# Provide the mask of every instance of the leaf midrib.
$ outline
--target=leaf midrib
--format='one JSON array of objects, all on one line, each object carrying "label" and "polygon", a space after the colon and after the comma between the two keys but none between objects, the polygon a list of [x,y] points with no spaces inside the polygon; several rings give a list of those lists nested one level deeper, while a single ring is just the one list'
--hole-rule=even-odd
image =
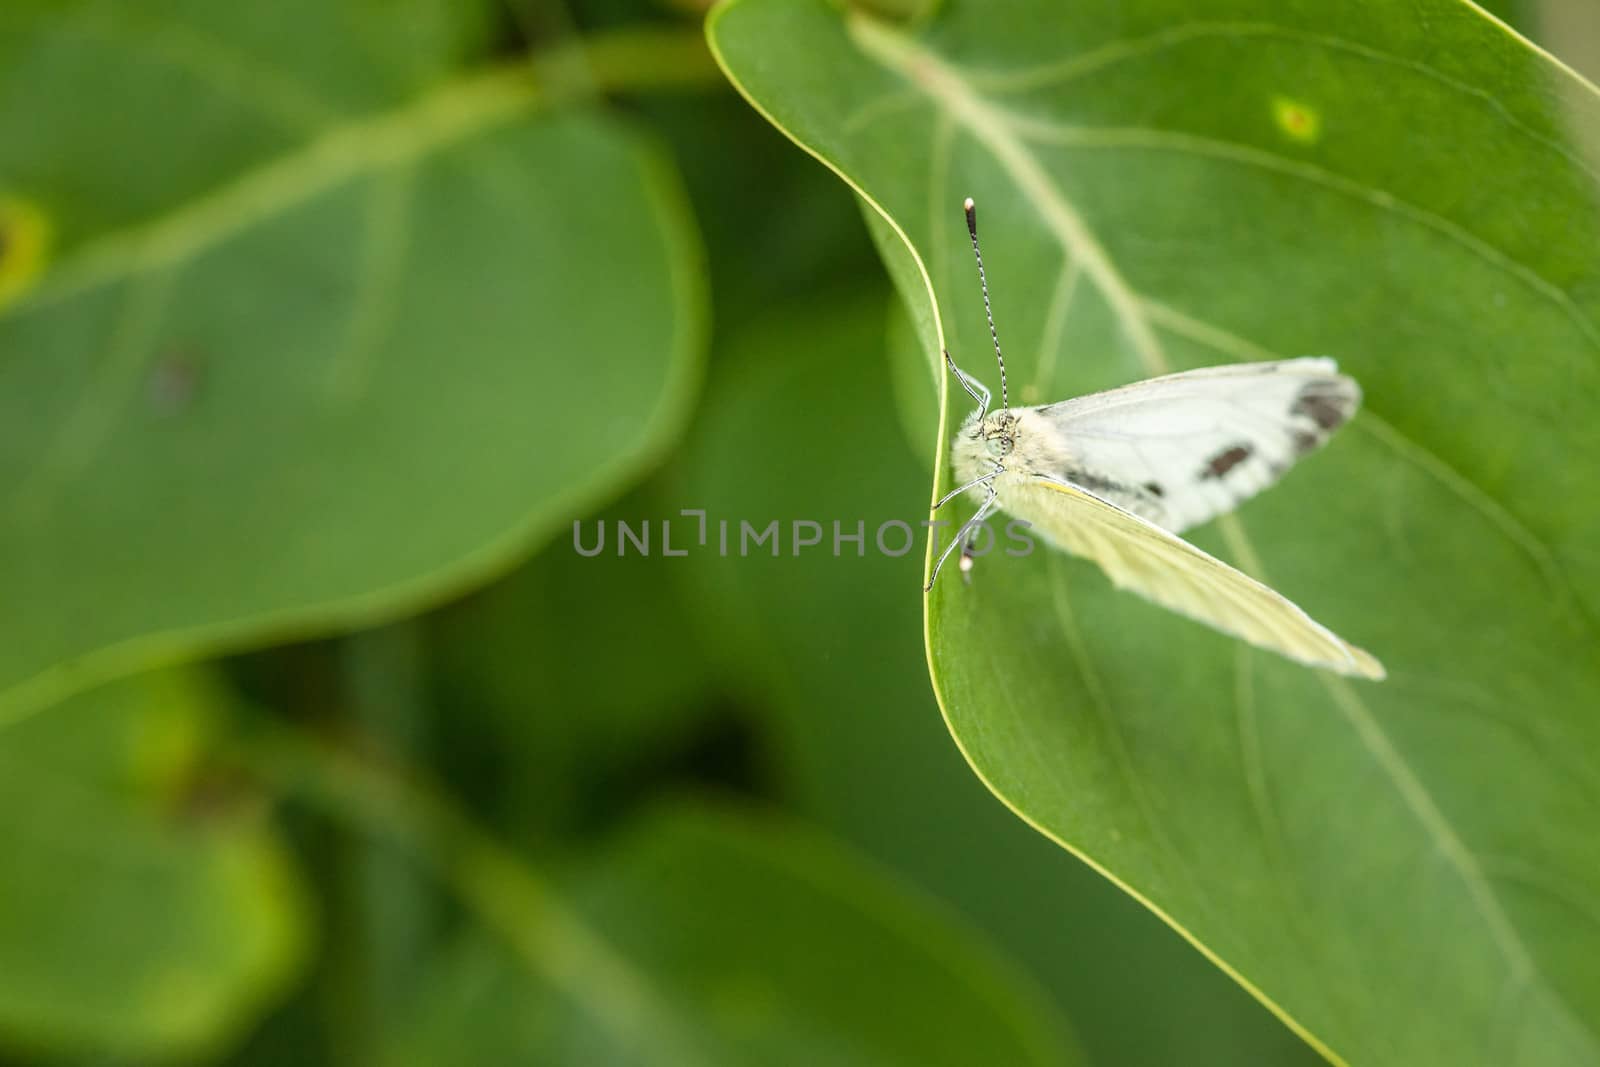
[{"label": "leaf midrib", "polygon": [[267,221],[344,182],[366,174],[411,164],[477,134],[530,113],[544,98],[526,66],[493,69],[449,82],[395,109],[333,126],[300,148],[251,169],[213,191],[152,220],[96,238],[53,269],[38,289],[13,305],[16,314],[59,302],[83,291],[159,268],[180,264],[247,228]]}]

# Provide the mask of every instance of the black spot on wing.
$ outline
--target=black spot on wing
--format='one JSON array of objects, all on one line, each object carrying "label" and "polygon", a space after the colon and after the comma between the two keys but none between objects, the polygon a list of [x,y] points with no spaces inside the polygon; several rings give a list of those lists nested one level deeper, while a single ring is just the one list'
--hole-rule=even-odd
[{"label": "black spot on wing", "polygon": [[1124,494],[1130,492],[1129,488],[1122,483],[1083,469],[1069,469],[1063,472],[1064,479],[1079,487],[1101,495],[1112,494]]},{"label": "black spot on wing", "polygon": [[1100,499],[1158,524],[1164,524],[1168,517],[1160,498],[1164,492],[1157,483],[1134,484],[1121,482],[1081,468],[1070,468],[1061,472],[1061,479],[1087,491]]},{"label": "black spot on wing", "polygon": [[1293,430],[1292,435],[1292,447],[1296,458],[1302,457],[1320,446],[1324,439],[1322,435],[1306,430]]},{"label": "black spot on wing", "polygon": [[1354,413],[1355,399],[1336,381],[1313,381],[1302,388],[1290,409],[1290,414],[1308,417],[1321,431],[1330,432],[1338,428]]},{"label": "black spot on wing", "polygon": [[1243,443],[1233,445],[1212,457],[1201,470],[1198,477],[1202,480],[1220,479],[1230,471],[1250,457],[1253,452],[1252,446]]}]

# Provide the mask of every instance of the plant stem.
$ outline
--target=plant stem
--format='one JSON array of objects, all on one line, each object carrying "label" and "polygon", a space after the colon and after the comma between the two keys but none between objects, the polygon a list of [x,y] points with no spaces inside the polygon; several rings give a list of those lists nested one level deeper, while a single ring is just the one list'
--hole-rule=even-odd
[{"label": "plant stem", "polygon": [[554,99],[565,100],[595,93],[627,93],[647,90],[727,88],[727,83],[712,57],[698,24],[691,29],[632,27],[569,40],[534,53],[529,61],[537,81]]},{"label": "plant stem", "polygon": [[[330,1019],[344,1063],[375,1064],[383,1063],[383,1021],[397,1016],[403,1002],[406,980],[424,956],[429,932],[432,888],[406,858],[360,829],[342,825],[337,828],[328,893],[335,924],[330,930],[328,959],[335,986],[341,991]],[[351,634],[340,642],[338,694],[334,718],[402,759],[424,748],[422,733],[427,722],[423,675],[424,640],[419,623],[413,619]]]},{"label": "plant stem", "polygon": [[532,971],[568,996],[625,1045],[650,1053],[650,1058],[696,1062],[692,1042],[661,996],[640,973],[564,902],[549,883],[427,785],[379,759],[315,739],[278,722],[263,723],[244,739],[241,756],[246,767],[331,819],[391,841],[429,867],[488,928],[499,934]]}]

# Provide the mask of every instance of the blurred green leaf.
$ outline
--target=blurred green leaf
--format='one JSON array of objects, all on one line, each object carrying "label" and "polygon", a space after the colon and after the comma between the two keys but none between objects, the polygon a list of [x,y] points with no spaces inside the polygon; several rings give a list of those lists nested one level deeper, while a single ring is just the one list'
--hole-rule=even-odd
[{"label": "blurred green leaf", "polygon": [[[288,13],[257,6],[69,4],[71,16],[7,17],[34,106],[58,99],[73,121],[25,125],[29,164],[15,167],[13,195],[61,235],[62,257],[0,321],[0,581],[10,610],[0,645],[0,723],[94,679],[204,650],[365,622],[411,610],[504,567],[563,520],[616,490],[655,458],[680,426],[698,376],[705,317],[699,246],[677,181],[651,145],[602,115],[551,111],[562,87],[540,88],[526,69],[442,76],[463,35],[349,0],[309,19],[300,42]],[[290,134],[239,118],[237,96],[263,93],[287,79],[331,114]],[[127,198],[115,219],[88,210],[108,176],[157,192]],[[172,149],[120,155],[108,148],[111,125]],[[194,82],[233,76],[233,95]]]},{"label": "blurred green leaf", "polygon": [[[705,397],[679,463],[664,473],[663,514],[681,502],[704,503],[716,518],[841,520],[850,534],[859,518],[868,529],[864,557],[849,542],[835,559],[831,543],[778,559],[697,552],[666,572],[683,578],[704,647],[743,704],[767,707],[768,745],[785,798],[803,813],[957,905],[1051,988],[1094,1062],[1135,1065],[1317,1062],[1314,1053],[1180,939],[1088,868],[1024,826],[987,794],[953,749],[926,681],[927,664],[919,636],[921,553],[890,557],[875,546],[876,527],[888,518],[913,521],[922,509],[926,470],[903,441],[882,350],[886,292],[878,285],[813,285],[767,307],[761,321],[721,335]],[[928,422],[921,445],[933,436],[932,396],[919,351],[914,365]]]},{"label": "blurred green leaf", "polygon": [[307,946],[305,899],[289,856],[255,810],[207,809],[208,796],[195,771],[224,697],[206,674],[166,672],[129,679],[70,700],[53,713],[10,727],[0,748],[0,1044],[41,1050],[143,1057],[191,1056],[215,1050],[256,1019],[263,1006],[281,994],[304,960]]},{"label": "blurred green leaf", "polygon": [[[603,526],[607,551],[591,559],[577,553],[569,536],[562,536],[509,576],[429,619],[436,726],[446,762],[469,795],[491,790],[495,815],[513,840],[547,845],[550,835],[593,825],[598,813],[635,801],[641,764],[681,747],[705,717],[709,668],[670,573],[680,560],[614,552],[615,522],[625,522],[636,532],[648,525],[653,550],[660,552],[660,520],[649,496],[636,492],[581,523],[583,544],[593,545]],[[693,522],[671,514],[680,543],[692,534]]]},{"label": "blurred green leaf", "polygon": [[671,1033],[643,1031],[632,1044],[535,979],[505,950],[473,935],[443,957],[434,982],[423,989],[415,1028],[396,1041],[394,1064],[634,1063],[1025,1064],[1076,1062],[1038,992],[947,915],[908,893],[827,840],[785,821],[681,804],[638,823],[572,886],[573,903],[584,920],[616,950],[626,969],[605,995],[617,1000],[628,995],[674,1028]]},{"label": "blurred green leaf", "polygon": [[770,306],[845,278],[878,276],[881,270],[873,248],[863,232],[849,192],[826,169],[794,153],[792,144],[729,89],[724,95],[706,98],[652,97],[638,103],[653,130],[666,140],[683,175],[704,235],[715,303],[715,328],[719,336],[739,329],[746,321],[762,318]]},{"label": "blurred green leaf", "polygon": [[[672,521],[675,550],[694,540],[697,522],[679,509],[715,506],[721,499],[681,485],[671,463],[615,504],[580,521],[585,544],[620,520],[637,533],[648,523],[654,555],[617,555],[614,532],[598,558],[579,556],[566,530],[512,574],[436,614],[429,622],[437,739],[453,783],[514,842],[549,847],[552,835],[581,838],[677,774],[705,771],[720,785],[748,784],[742,764],[754,722],[736,695],[713,689],[716,651],[699,642],[694,622],[701,609],[676,581],[690,562],[661,556],[661,521]],[[847,191],[825,169],[798,156],[783,137],[731,91],[712,97],[651,96],[637,105],[678,163],[703,230],[720,338],[830,279],[877,276],[880,267]],[[713,376],[726,367],[726,346],[713,350]],[[764,778],[767,745],[759,744],[762,766],[749,768]],[[624,670],[617,650],[628,649]]]},{"label": "blurred green leaf", "polygon": [[881,217],[874,229],[915,320],[932,382],[941,340],[972,370],[984,370],[988,343],[959,213],[962,195],[977,197],[1013,396],[1033,404],[1179,367],[1311,352],[1337,355],[1366,388],[1367,410],[1330,450],[1200,543],[1232,550],[1335,629],[1379,654],[1392,673],[1383,686],[1351,685],[1250,650],[1109,588],[1094,568],[1048,553],[983,565],[972,587],[943,582],[928,600],[929,659],[952,732],[980,776],[1028,822],[1085,857],[1171,922],[1316,1044],[1337,1056],[1374,1061],[1580,1063],[1595,1059],[1597,851],[1595,614],[1600,593],[1600,511],[1595,502],[1600,278],[1592,172],[1561,133],[1558,103],[1587,123],[1600,117],[1595,93],[1464,2],[1436,0],[1403,8],[1249,3],[949,6],[915,37],[841,13],[821,0],[734,0],[713,15],[710,39],[737,85],[772,121],[849,180]]}]

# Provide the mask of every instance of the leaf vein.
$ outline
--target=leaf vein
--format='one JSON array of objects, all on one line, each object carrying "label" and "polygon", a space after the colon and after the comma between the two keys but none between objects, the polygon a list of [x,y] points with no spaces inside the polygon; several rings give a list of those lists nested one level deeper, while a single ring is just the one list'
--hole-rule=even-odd
[{"label": "leaf vein", "polygon": [[1448,219],[1380,190],[1315,166],[1262,149],[1175,131],[1139,128],[1078,127],[1013,115],[1007,119],[1023,136],[1036,143],[1050,143],[1070,147],[1169,151],[1223,160],[1304,180],[1405,218],[1445,236],[1487,262],[1512,275],[1563,310],[1591,345],[1600,350],[1600,329],[1565,290],[1530,267]]},{"label": "leaf vein", "polygon": [[351,308],[343,344],[330,367],[329,391],[336,404],[347,405],[358,399],[369,388],[378,353],[398,311],[398,292],[410,250],[414,208],[415,167],[408,164],[379,179],[368,209],[366,250],[362,258],[360,290]]},{"label": "leaf vein", "polygon": [[153,343],[165,315],[176,273],[168,270],[143,278],[128,287],[107,343],[108,352],[98,366],[92,367],[70,411],[66,414],[30,476],[19,487],[12,501],[12,514],[25,524],[37,523],[47,514],[55,493],[91,464],[112,428],[113,417],[129,395],[138,372]]},{"label": "leaf vein", "polygon": [[1072,656],[1089,697],[1089,703],[1115,754],[1118,770],[1134,799],[1144,823],[1159,845],[1161,854],[1170,857],[1179,866],[1184,878],[1196,889],[1196,899],[1209,902],[1209,896],[1201,890],[1202,883],[1155,815],[1154,807],[1144,783],[1144,778],[1137,773],[1126,743],[1119,729],[1104,686],[1088,652],[1067,592],[1067,579],[1063,570],[1064,562],[1056,552],[1048,556],[1048,567],[1052,575],[1051,587],[1053,607],[1064,632]]}]

